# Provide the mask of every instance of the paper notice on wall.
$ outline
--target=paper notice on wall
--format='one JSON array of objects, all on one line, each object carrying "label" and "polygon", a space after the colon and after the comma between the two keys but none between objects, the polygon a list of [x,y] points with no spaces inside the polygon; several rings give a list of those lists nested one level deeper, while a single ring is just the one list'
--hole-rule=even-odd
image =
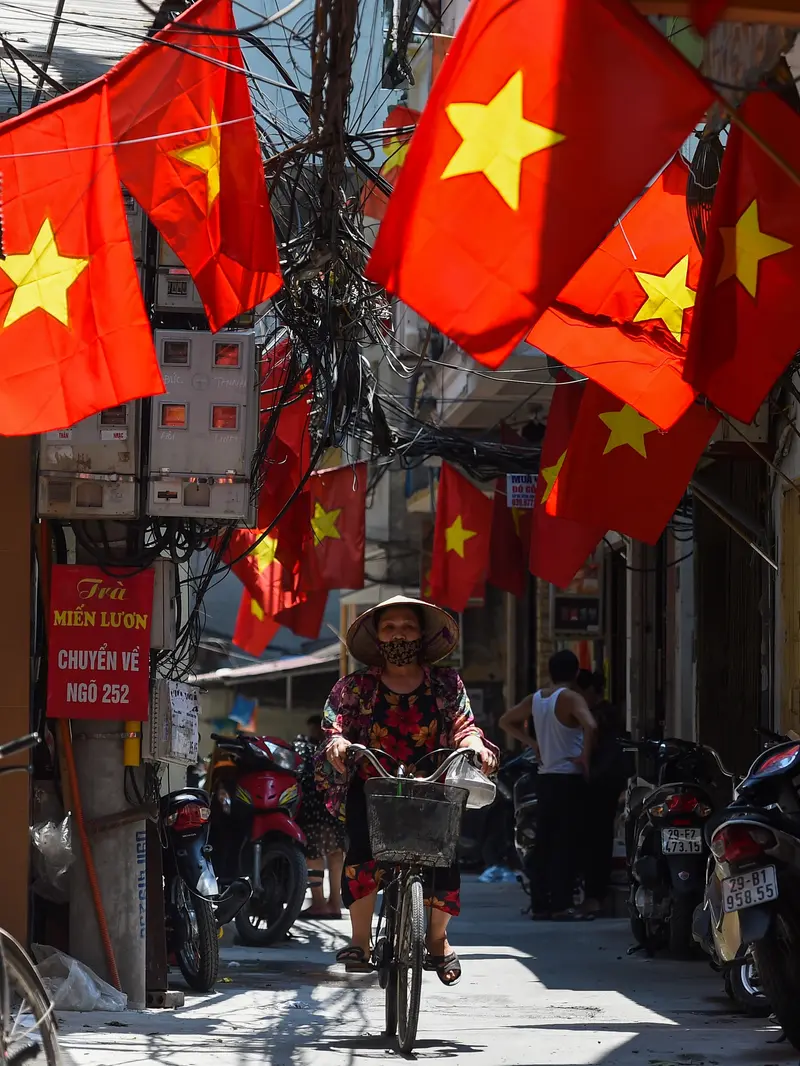
[{"label": "paper notice on wall", "polygon": [[170,749],[174,758],[183,758],[195,762],[198,756],[199,690],[194,686],[178,682],[168,682],[171,724]]},{"label": "paper notice on wall", "polygon": [[536,476],[532,474],[507,474],[507,506],[517,509],[532,509],[534,505],[534,500],[536,488]]}]

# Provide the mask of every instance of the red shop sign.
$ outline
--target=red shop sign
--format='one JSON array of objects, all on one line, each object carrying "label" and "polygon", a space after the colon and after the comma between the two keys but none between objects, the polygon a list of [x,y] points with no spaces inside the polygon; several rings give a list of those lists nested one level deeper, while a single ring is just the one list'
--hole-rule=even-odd
[{"label": "red shop sign", "polygon": [[78,718],[145,721],[148,717],[150,632],[153,603],[154,575],[152,570],[111,577],[94,566],[53,565],[48,624],[48,667],[47,716],[55,718]]}]

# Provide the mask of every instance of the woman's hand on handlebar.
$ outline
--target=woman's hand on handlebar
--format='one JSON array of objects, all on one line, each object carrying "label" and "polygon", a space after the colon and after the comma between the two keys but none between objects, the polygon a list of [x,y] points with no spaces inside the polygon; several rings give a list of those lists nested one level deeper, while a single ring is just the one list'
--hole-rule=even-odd
[{"label": "woman's hand on handlebar", "polygon": [[479,756],[481,764],[481,770],[485,775],[489,776],[497,770],[498,762],[496,755],[481,741],[479,737],[469,737],[459,745],[459,749],[468,749],[473,751]]},{"label": "woman's hand on handlebar", "polygon": [[348,751],[351,746],[350,742],[341,736],[333,739],[330,743],[327,750],[326,756],[333,769],[342,774],[346,773],[346,767],[348,755]]}]

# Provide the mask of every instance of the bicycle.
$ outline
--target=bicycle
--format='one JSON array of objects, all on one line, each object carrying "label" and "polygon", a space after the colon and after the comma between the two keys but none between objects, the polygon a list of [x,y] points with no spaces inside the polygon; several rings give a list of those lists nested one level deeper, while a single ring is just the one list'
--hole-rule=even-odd
[{"label": "bicycle", "polygon": [[[384,887],[372,961],[379,975],[380,987],[385,990],[385,1037],[392,1038],[397,1034],[399,1051],[409,1053],[415,1045],[419,1018],[426,931],[423,898],[423,869],[449,867],[453,862],[468,794],[466,788],[445,783],[442,779],[457,761],[465,759],[478,766],[480,758],[467,748],[451,751],[438,769],[428,777],[405,776],[402,764],[397,776],[390,775],[376,758],[376,753],[362,745],[351,744],[351,757],[366,757],[380,775],[365,782],[367,817],[373,856],[378,862],[391,866],[391,879]],[[441,749],[426,756],[437,755],[449,749]]]},{"label": "bicycle", "polygon": [[[0,1062],[5,1066],[17,1066],[40,1059],[43,1052],[47,1066],[59,1066],[60,1056],[57,1038],[57,1025],[51,1001],[32,960],[18,941],[5,930],[0,930]],[[0,746],[0,760],[33,747],[39,742],[39,735],[34,733]],[[0,767],[0,775],[15,772],[29,772],[27,766]]]}]

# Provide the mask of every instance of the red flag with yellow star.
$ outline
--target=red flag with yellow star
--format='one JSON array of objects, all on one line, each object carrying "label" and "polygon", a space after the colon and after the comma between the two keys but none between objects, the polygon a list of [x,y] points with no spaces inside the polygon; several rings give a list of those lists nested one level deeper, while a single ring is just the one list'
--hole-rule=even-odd
[{"label": "red flag with yellow star", "polygon": [[[221,553],[221,561],[230,567],[258,604],[269,609],[271,604],[273,574],[270,569],[276,560],[277,540],[274,536],[265,535],[265,530],[234,529]],[[222,541],[219,537],[214,544],[221,545]]]},{"label": "red flag with yellow star", "polygon": [[690,230],[686,205],[687,168],[677,158],[671,162],[560,293],[557,302],[537,321],[527,341],[563,364],[577,370],[635,407],[660,427],[669,428],[695,400],[695,390],[682,377],[702,258]]},{"label": "red flag with yellow star", "polygon": [[[750,422],[773,385],[800,347],[800,320],[796,311],[800,279],[800,190],[793,180],[735,125],[730,131],[709,224],[694,321],[684,373],[688,383],[725,411],[744,422]],[[800,117],[775,94],[758,92],[748,97],[741,109],[742,117],[794,170],[800,174]]]},{"label": "red flag with yellow star", "polygon": [[548,513],[578,521],[588,515],[605,527],[649,544],[656,543],[675,510],[719,420],[717,415],[700,404],[694,404],[668,432],[662,431],[632,407],[590,381],[585,389],[565,460],[558,476],[558,493],[545,502]]},{"label": "red flag with yellow star", "polygon": [[536,577],[562,588],[569,584],[609,528],[594,521],[594,508],[589,503],[578,521],[549,514],[546,505],[557,496],[560,486],[560,472],[572,445],[572,438],[584,387],[564,373],[559,373],[548,415],[545,435],[543,439],[532,520],[529,562],[529,569]]},{"label": "red flag with yellow star", "polygon": [[2,258],[0,262],[0,434],[7,435],[31,434],[68,427],[100,410],[164,391],[131,251],[126,218],[111,141],[106,87],[97,81],[3,123],[0,138],[2,162]]},{"label": "red flag with yellow star", "polygon": [[[501,476],[496,480],[492,508],[492,519],[487,581],[491,584],[520,598],[524,596],[527,586],[528,558],[531,530],[532,510],[509,506],[507,494],[507,476]],[[505,444],[524,446],[525,442],[517,433],[505,425],[500,426],[501,441]]]},{"label": "red flag with yellow star", "polygon": [[[413,132],[394,132],[415,126],[420,116],[420,111],[403,106],[392,108],[382,126],[388,131],[383,140],[383,152],[385,159],[379,170],[380,175],[393,186],[405,160]],[[388,202],[388,195],[376,186],[374,182],[367,182],[362,191],[361,203],[365,217],[379,221],[384,218]]]},{"label": "red flag with yellow star", "polygon": [[255,657],[260,657],[281,627],[271,616],[267,615],[257,600],[252,597],[247,588],[243,588],[233,636],[233,644]]},{"label": "red flag with yellow star", "polygon": [[691,131],[712,99],[711,91],[684,58],[625,0],[472,0],[433,87],[393,193],[366,272],[485,365],[498,366],[557,297],[564,285],[605,237],[617,219]]},{"label": "red flag with yellow star", "polygon": [[121,179],[192,276],[205,306],[211,330],[216,331],[247,310],[270,298],[281,286],[281,274],[260,149],[231,0],[199,0],[168,27],[130,54],[109,72],[112,127]]},{"label": "red flag with yellow star", "polygon": [[430,575],[431,600],[454,611],[463,611],[472,595],[481,590],[485,580],[489,556],[492,521],[492,501],[448,463],[443,463],[439,481]]},{"label": "red flag with yellow star", "polygon": [[364,585],[365,523],[367,476],[367,463],[360,462],[353,465],[317,471],[308,479],[307,486],[308,527],[305,539],[301,566],[302,588],[306,590],[359,589]]}]

